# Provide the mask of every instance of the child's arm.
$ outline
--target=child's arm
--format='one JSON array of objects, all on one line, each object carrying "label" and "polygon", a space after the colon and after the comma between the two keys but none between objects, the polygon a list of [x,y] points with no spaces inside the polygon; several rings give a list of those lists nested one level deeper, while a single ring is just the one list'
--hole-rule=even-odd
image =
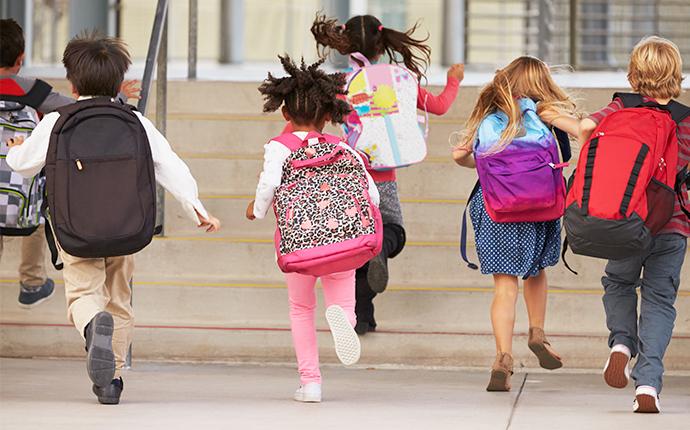
[{"label": "child's arm", "polygon": [[548,109],[540,112],[539,115],[543,122],[547,124],[558,128],[564,131],[570,135],[576,137],[579,135],[579,130],[580,122],[574,115],[563,114],[556,111]]},{"label": "child's arm", "polygon": [[586,118],[579,122],[578,137],[578,141],[580,145],[584,145],[587,141],[596,127],[598,125],[594,121],[589,118]]},{"label": "child's arm", "polygon": [[187,214],[200,227],[208,227],[209,232],[217,230],[221,224],[208,213],[199,199],[197,184],[188,167],[171,148],[167,140],[147,118],[136,112],[146,131],[148,138],[154,163],[156,181],[179,201]]},{"label": "child's arm", "polygon": [[453,159],[458,165],[469,168],[476,168],[476,163],[474,158],[472,155],[472,151],[466,148],[462,147],[458,147],[452,151],[452,155]]},{"label": "child's arm", "polygon": [[272,204],[276,189],[281,185],[282,177],[283,165],[292,152],[284,145],[275,141],[271,141],[263,147],[265,148],[263,169],[260,175],[256,190],[255,199],[250,205],[253,218],[248,216],[249,219],[257,218],[262,219],[266,216]]},{"label": "child's arm", "polygon": [[428,91],[420,86],[418,93],[417,108],[424,109],[428,112],[437,115],[442,115],[447,112],[456,98],[461,81],[464,79],[464,64],[455,64],[447,71],[447,82],[445,87],[441,93],[437,96]]},{"label": "child's arm", "polygon": [[[35,128],[30,136],[25,139],[22,143],[11,145],[6,160],[9,166],[15,171],[25,177],[29,178],[38,174],[45,165],[46,158],[52,130],[59,117],[59,113],[52,113],[45,116]],[[3,142],[9,145],[9,142]]]}]

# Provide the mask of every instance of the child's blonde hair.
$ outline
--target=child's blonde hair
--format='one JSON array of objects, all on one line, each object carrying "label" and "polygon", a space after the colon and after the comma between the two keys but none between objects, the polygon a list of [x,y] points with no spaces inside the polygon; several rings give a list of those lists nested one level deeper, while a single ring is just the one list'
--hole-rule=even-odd
[{"label": "child's blonde hair", "polygon": [[480,94],[476,105],[465,127],[465,131],[460,141],[460,147],[471,148],[476,138],[479,126],[486,116],[496,111],[503,111],[508,117],[508,123],[501,136],[500,141],[487,153],[494,153],[499,152],[509,145],[519,132],[521,126],[522,114],[519,106],[518,99],[524,97],[530,98],[539,103],[538,108],[539,112],[550,109],[566,114],[575,114],[576,106],[567,93],[554,82],[549,67],[542,61],[532,56],[523,56],[514,60],[504,68],[497,70],[493,81],[483,88]]},{"label": "child's blonde hair", "polygon": [[663,99],[679,97],[681,93],[682,73],[682,60],[679,49],[672,41],[656,36],[643,38],[633,49],[630,58],[627,77],[634,91],[646,96]]}]

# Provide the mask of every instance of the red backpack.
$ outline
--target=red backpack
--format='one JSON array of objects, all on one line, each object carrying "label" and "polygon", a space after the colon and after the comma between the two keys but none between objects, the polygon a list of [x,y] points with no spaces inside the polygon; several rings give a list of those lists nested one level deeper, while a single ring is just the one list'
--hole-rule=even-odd
[{"label": "red backpack", "polygon": [[576,254],[615,260],[638,255],[646,250],[651,245],[652,237],[666,225],[673,215],[675,198],[681,184],[677,182],[678,164],[678,140],[676,135],[677,125],[690,115],[690,108],[673,101],[667,105],[644,101],[641,95],[616,93],[613,98],[621,98],[624,108],[605,117],[594,131],[580,153],[578,164],[567,196],[564,223],[567,236],[563,254],[569,245]]}]

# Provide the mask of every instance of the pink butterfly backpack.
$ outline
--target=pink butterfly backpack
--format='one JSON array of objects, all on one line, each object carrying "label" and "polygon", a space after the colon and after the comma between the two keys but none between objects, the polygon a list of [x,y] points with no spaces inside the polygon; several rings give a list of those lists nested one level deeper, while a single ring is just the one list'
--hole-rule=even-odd
[{"label": "pink butterfly backpack", "polygon": [[295,272],[308,275],[319,276],[355,269],[360,267],[380,252],[382,241],[382,221],[378,208],[372,203],[368,191],[368,182],[364,167],[356,154],[340,145],[341,139],[335,136],[310,132],[304,140],[288,132],[274,139],[289,148],[292,153],[284,164],[281,184],[275,193],[274,206],[277,222],[275,242],[279,268],[286,273]]}]

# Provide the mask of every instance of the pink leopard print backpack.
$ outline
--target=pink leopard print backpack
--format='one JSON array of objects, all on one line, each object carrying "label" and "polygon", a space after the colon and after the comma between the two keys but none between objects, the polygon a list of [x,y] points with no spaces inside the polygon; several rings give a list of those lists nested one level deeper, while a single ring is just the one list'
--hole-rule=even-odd
[{"label": "pink leopard print backpack", "polygon": [[378,209],[370,200],[366,172],[357,155],[340,145],[341,141],[338,137],[310,132],[304,140],[289,132],[273,139],[289,148],[293,152],[283,166],[281,185],[275,193],[274,206],[277,222],[275,242],[279,268],[286,273],[295,272],[308,275],[319,276],[355,269],[360,267],[380,252],[382,241],[382,220]]}]

